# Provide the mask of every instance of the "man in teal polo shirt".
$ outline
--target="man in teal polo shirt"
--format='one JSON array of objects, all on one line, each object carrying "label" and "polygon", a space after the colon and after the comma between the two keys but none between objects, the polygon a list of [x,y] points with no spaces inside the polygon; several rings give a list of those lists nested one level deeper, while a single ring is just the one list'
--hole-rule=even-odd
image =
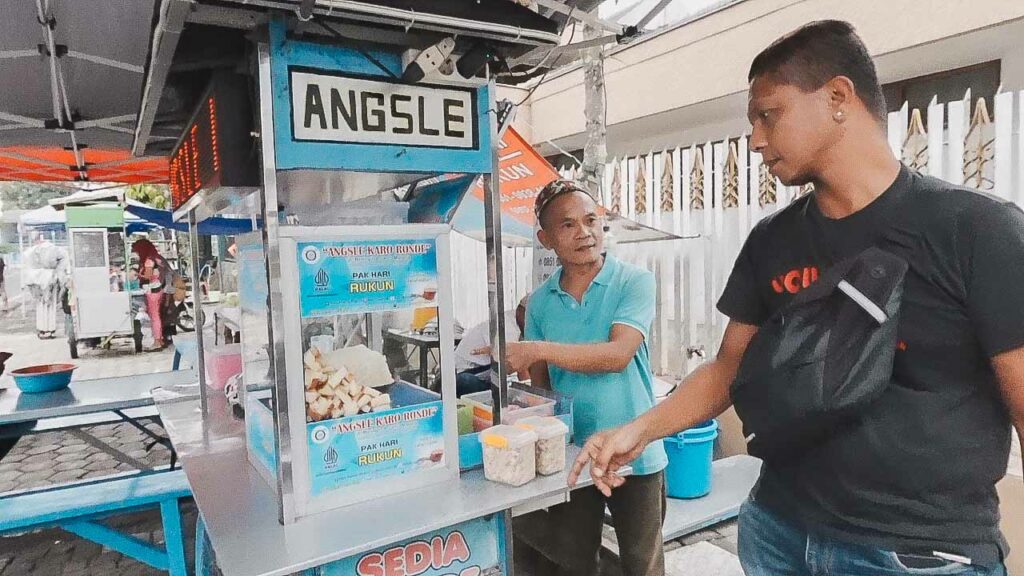
[{"label": "man in teal polo shirt", "polygon": [[[647,338],[654,315],[656,291],[653,274],[603,254],[604,222],[591,195],[569,181],[554,181],[540,192],[534,210],[541,227],[538,237],[544,245],[555,252],[562,265],[546,283],[536,289],[528,302],[524,342],[507,344],[509,372],[528,369],[534,386],[548,387],[573,398],[575,442],[581,443],[597,432],[625,424],[651,408],[654,402]],[[661,528],[665,508],[664,475],[667,458],[660,442],[652,444],[632,463],[634,475],[628,483],[607,498],[593,487],[573,491],[570,501],[517,525],[516,535],[559,565],[557,574],[596,575],[605,505],[610,509],[618,538],[623,573],[630,576],[659,576],[664,574]]]}]

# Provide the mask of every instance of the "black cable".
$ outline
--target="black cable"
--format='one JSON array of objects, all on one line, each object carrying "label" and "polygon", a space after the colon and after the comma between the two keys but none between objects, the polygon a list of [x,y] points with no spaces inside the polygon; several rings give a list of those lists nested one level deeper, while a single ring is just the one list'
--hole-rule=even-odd
[{"label": "black cable", "polygon": [[392,71],[368,52],[358,46],[351,43],[351,39],[345,37],[325,23],[323,22],[317,22],[317,24],[328,32],[336,39],[340,40],[344,44],[351,46],[355,50],[390,77],[395,80],[402,80],[399,76],[395,75]]}]

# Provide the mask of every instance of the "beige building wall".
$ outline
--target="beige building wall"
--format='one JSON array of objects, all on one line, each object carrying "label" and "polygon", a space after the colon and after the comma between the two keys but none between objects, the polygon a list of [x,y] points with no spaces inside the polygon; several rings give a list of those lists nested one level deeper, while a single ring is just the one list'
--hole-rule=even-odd
[{"label": "beige building wall", "polygon": [[[735,134],[746,129],[744,116],[747,67],[754,56],[778,36],[810,21],[831,17],[853,22],[875,57],[883,83],[1002,58],[1004,86],[1024,90],[1024,2],[1013,0],[777,0],[746,0],[677,28],[610,52],[606,65],[610,153],[636,152],[647,146],[679,145],[680,137],[692,141]],[[578,68],[551,75],[528,101],[530,122],[534,127],[532,141],[551,151],[541,143],[552,140],[567,148],[580,148],[584,128],[582,70]],[[661,142],[670,131],[674,142]]]}]

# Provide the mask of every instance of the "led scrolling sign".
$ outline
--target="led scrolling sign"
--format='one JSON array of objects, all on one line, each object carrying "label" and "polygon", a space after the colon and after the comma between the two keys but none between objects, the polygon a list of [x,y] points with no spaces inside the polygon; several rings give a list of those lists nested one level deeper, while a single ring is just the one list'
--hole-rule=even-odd
[{"label": "led scrolling sign", "polygon": [[251,138],[251,118],[246,79],[235,75],[220,75],[211,81],[184,132],[177,142],[169,160],[169,182],[173,210],[180,208],[200,191],[224,187],[254,186],[258,184],[258,166]]}]

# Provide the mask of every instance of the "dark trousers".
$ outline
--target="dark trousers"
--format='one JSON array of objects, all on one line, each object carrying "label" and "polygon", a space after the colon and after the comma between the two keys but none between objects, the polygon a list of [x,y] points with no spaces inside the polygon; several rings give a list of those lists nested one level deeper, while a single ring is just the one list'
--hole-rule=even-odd
[{"label": "dark trousers", "polygon": [[606,505],[610,510],[619,546],[621,568],[624,576],[664,576],[665,572],[661,529],[666,510],[664,472],[649,475],[629,477],[623,486],[615,490],[610,498],[606,498],[594,487],[578,489],[571,493],[570,502],[520,517],[513,521],[514,535],[519,542],[528,546],[542,556],[537,569],[537,576],[594,576],[598,574],[599,553]]},{"label": "dark trousers", "polygon": [[490,366],[485,366],[457,373],[456,377],[457,397],[461,397],[466,394],[486,391],[490,390],[489,372]]}]

